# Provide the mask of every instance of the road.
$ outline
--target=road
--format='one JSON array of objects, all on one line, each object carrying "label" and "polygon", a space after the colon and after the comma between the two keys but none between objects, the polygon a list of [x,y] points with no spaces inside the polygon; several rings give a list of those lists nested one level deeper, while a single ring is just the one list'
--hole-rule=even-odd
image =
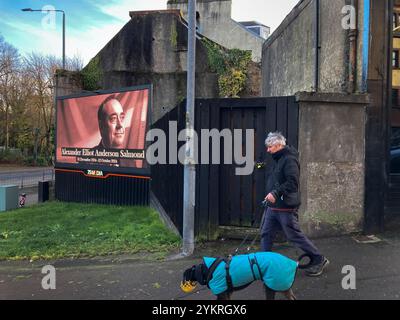
[{"label": "road", "polygon": [[16,185],[21,188],[29,186],[37,186],[39,181],[46,181],[54,179],[54,169],[51,167],[29,168],[25,168],[7,167],[3,166],[0,170],[0,185]]}]

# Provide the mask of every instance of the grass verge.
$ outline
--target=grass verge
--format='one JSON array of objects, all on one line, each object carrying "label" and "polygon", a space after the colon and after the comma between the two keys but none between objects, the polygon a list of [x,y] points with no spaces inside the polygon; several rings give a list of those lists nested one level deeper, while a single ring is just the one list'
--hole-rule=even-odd
[{"label": "grass verge", "polygon": [[0,260],[15,260],[28,259],[32,260],[79,257],[88,257],[113,254],[131,254],[141,252],[157,253],[159,258],[161,258],[180,245],[180,238],[166,228],[155,211],[148,207],[124,207],[89,204],[66,203],[55,201],[6,212],[0,214]]}]

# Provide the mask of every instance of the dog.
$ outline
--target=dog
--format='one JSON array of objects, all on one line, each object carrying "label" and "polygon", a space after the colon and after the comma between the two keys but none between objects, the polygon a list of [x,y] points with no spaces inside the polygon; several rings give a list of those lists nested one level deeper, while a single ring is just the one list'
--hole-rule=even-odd
[{"label": "dog", "polygon": [[[185,292],[189,292],[193,291],[197,283],[207,286],[217,298],[217,300],[230,300],[233,292],[243,289],[250,285],[254,281],[259,280],[263,281],[266,300],[274,300],[277,292],[281,292],[289,300],[297,300],[291,288],[295,280],[296,274],[298,269],[304,269],[310,266],[312,262],[311,258],[308,254],[304,254],[296,261],[277,253],[271,252],[257,252],[253,253],[233,256],[226,258],[220,258],[204,257],[203,262],[185,270],[183,274],[183,280],[181,283],[181,289]],[[300,261],[307,256],[310,260],[309,263],[300,265]]]}]

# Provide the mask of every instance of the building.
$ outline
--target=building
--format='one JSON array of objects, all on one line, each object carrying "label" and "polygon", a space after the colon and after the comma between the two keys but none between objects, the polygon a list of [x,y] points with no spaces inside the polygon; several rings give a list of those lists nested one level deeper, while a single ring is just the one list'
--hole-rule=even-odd
[{"label": "building", "polygon": [[392,69],[392,97],[391,132],[390,150],[391,158],[390,167],[390,171],[392,174],[396,174],[400,173],[400,6],[395,4],[393,11],[393,46]]},{"label": "building", "polygon": [[270,33],[270,27],[264,25],[256,21],[241,21],[243,22],[238,22],[242,25],[248,30],[252,32],[258,36],[263,37],[261,38],[266,39],[269,37]]},{"label": "building", "polygon": [[[197,24],[198,32],[217,43],[229,49],[252,50],[252,58],[254,62],[260,62],[261,58],[262,46],[265,39],[261,34],[265,34],[265,30],[269,30],[269,28],[260,24],[254,25],[254,30],[248,28],[244,25],[231,19],[232,5],[232,0],[197,0],[196,4],[197,18]],[[187,17],[188,5],[188,0],[169,0],[167,4],[167,9],[177,9],[182,11],[184,17]],[[260,29],[258,35],[256,29]]]},{"label": "building", "polygon": [[378,232],[395,225],[400,217],[400,197],[398,192],[400,185],[396,164],[399,148],[399,116],[398,97],[400,82],[398,66],[400,41],[398,31],[400,0],[301,0],[273,34],[267,39],[263,47],[262,68],[262,92],[263,96],[296,95],[300,105],[300,119],[299,146],[304,173],[312,178],[303,178],[302,186],[306,192],[304,214],[307,226],[312,230],[320,221],[332,226],[340,225],[348,231]]}]

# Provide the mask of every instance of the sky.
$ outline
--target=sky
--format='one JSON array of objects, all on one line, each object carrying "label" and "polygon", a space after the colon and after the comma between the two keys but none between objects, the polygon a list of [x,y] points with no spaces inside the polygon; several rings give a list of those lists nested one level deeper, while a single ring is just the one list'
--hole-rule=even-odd
[{"label": "sky", "polygon": [[[166,9],[167,0],[36,0],[0,0],[0,34],[23,54],[34,52],[62,57],[62,13],[22,12],[21,8],[44,9],[53,9],[65,11],[66,31],[66,43],[65,48],[67,57],[80,56],[86,65],[129,20],[129,11]],[[272,31],[276,29],[285,17],[297,3],[299,0],[232,0],[232,18],[237,21],[255,20],[265,25],[270,26]]]}]

